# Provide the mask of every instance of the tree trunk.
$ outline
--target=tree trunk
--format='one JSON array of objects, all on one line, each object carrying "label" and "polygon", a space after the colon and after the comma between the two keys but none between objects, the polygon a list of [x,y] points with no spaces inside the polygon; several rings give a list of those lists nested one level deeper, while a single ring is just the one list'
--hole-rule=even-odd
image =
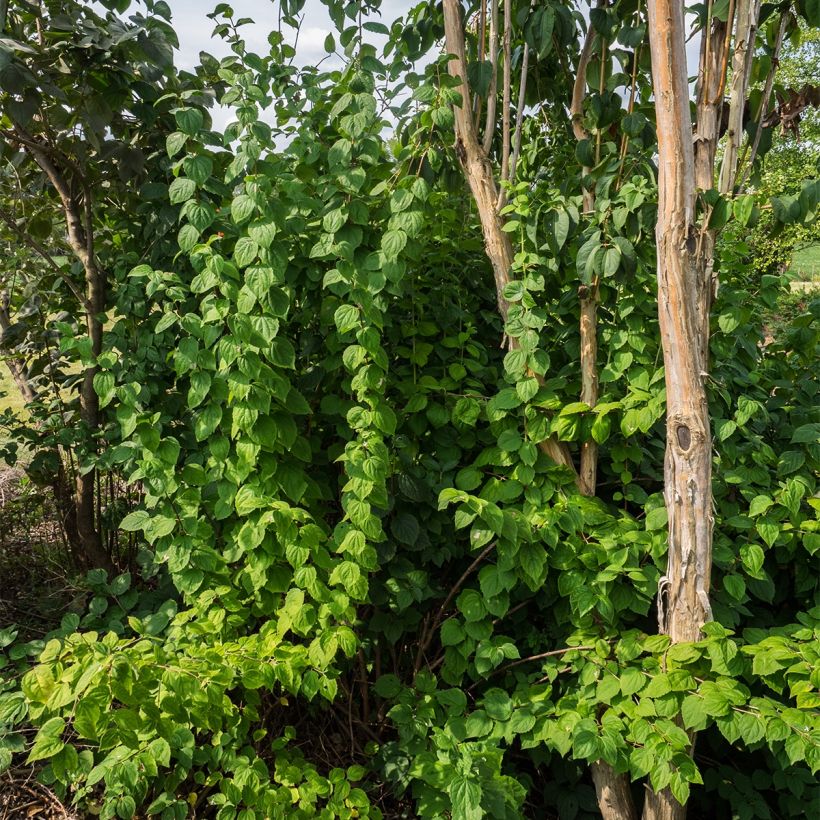
[{"label": "tree trunk", "polygon": [[[80,415],[87,428],[90,451],[93,455],[96,443],[93,439],[99,427],[99,399],[94,388],[93,380],[98,370],[96,360],[102,351],[102,318],[105,308],[105,280],[95,257],[93,228],[91,216],[91,191],[76,165],[72,169],[82,190],[82,198],[78,197],[54,159],[48,147],[37,142],[19,123],[15,123],[15,130],[20,140],[49,179],[60,199],[66,222],[68,243],[74,255],[82,265],[85,279],[85,293],[83,299],[87,330],[95,363],[85,368],[80,395]],[[111,571],[114,567],[110,557],[104,547],[96,516],[96,471],[93,466],[83,472],[78,465],[75,485],[77,529],[86,556],[91,565]],[[61,155],[61,161],[68,162]]]},{"label": "tree trunk", "polygon": [[[29,380],[25,363],[23,359],[13,357],[5,358],[6,366],[13,380],[24,400],[28,404],[36,399],[36,393]],[[9,305],[9,295],[3,291],[0,295],[0,334],[6,331],[12,326],[11,318],[8,311]]]},{"label": "tree trunk", "polygon": [[[597,278],[591,285],[583,285],[579,288],[580,318],[579,330],[580,338],[581,391],[580,400],[593,408],[598,403],[599,385],[597,363],[597,311],[599,300],[599,288]],[[579,57],[570,106],[570,114],[574,136],[579,142],[590,137],[583,125],[583,104],[586,94],[588,65],[593,55],[593,47],[597,34],[590,24]],[[591,496],[596,495],[598,447],[596,442],[591,438],[581,444],[579,479],[581,492]],[[583,214],[593,213],[595,199],[593,191],[583,186]],[[581,175],[586,176],[591,170],[583,166]],[[607,0],[599,0],[597,7],[602,8]]]},{"label": "tree trunk", "polygon": [[637,817],[637,814],[630,787],[630,782],[627,775],[617,775],[610,765],[601,760],[591,764],[591,772],[596,791],[599,808],[604,820],[630,820]]},{"label": "tree trunk", "polygon": [[[659,321],[664,358],[667,399],[667,441],[664,471],[664,491],[668,520],[668,568],[658,587],[659,629],[677,643],[698,640],[702,624],[712,617],[708,596],[712,558],[711,434],[705,383],[711,282],[704,256],[698,253],[699,231],[695,221],[695,168],[686,66],[684,4],[676,0],[648,0],[648,16],[658,139],[659,201],[656,231]],[[644,820],[682,820],[687,812],[666,789],[658,793],[648,792],[644,808]]]}]

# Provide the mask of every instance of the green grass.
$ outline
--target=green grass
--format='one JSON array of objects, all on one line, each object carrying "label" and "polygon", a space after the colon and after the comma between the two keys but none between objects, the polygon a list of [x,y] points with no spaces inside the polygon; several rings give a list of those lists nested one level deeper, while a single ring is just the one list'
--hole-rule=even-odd
[{"label": "green grass", "polygon": [[820,280],[820,244],[816,244],[798,250],[794,252],[791,265],[789,271],[790,276],[797,280],[804,281]]},{"label": "green grass", "polygon": [[24,402],[18,389],[12,379],[5,362],[0,359],[0,413],[8,409],[18,412],[24,408]]}]

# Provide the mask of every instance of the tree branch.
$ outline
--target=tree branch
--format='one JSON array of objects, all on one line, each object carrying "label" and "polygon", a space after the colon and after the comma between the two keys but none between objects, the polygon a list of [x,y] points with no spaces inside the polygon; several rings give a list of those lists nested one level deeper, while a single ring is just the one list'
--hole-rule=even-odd
[{"label": "tree branch", "polygon": [[500,181],[503,189],[503,183],[509,180],[509,167],[511,144],[511,35],[512,21],[511,0],[504,0],[503,63],[502,116],[502,151]]},{"label": "tree branch", "polygon": [[738,182],[739,189],[743,190],[748,179],[751,174],[758,152],[768,105],[772,92],[774,80],[789,18],[789,12],[784,12],[781,16],[771,58],[771,66],[767,75],[764,85],[757,125],[747,164],[745,166]]},{"label": "tree branch", "polygon": [[0,217],[16,235],[46,261],[58,277],[66,284],[85,311],[89,310],[90,306],[82,293],[43,246],[19,227],[10,213],[0,205]]},{"label": "tree branch", "polygon": [[492,0],[489,33],[490,44],[489,58],[492,68],[490,84],[488,91],[485,125],[482,147],[485,154],[489,154],[494,134],[497,100],[498,43],[498,10],[499,0]]}]

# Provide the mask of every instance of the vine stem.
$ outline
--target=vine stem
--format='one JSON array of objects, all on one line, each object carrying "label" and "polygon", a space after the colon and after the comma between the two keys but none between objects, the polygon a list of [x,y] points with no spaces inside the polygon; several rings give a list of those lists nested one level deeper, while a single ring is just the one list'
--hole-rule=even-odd
[{"label": "vine stem", "polygon": [[434,617],[431,621],[419,646],[414,667],[414,672],[418,672],[421,668],[425,652],[432,640],[436,629],[441,622],[448,607],[466,580],[484,559],[496,547],[496,542],[492,542],[477,556],[460,577],[450,591]]}]

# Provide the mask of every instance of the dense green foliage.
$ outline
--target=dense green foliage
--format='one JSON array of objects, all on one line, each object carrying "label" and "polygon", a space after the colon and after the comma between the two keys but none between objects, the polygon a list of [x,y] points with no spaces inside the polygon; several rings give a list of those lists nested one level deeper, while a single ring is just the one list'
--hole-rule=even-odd
[{"label": "dense green foliage", "polygon": [[[389,817],[589,817],[597,812],[586,765],[602,759],[634,781],[665,789],[706,817],[799,817],[818,796],[820,757],[820,610],[818,603],[820,416],[816,375],[820,306],[816,301],[765,345],[760,318],[784,285],[777,275],[760,276],[745,238],[772,191],[728,201],[706,194],[704,210],[732,234],[718,249],[721,284],[714,317],[710,397],[715,435],[715,560],[710,622],[699,643],[675,645],[657,634],[654,603],[667,552],[662,488],[664,390],[655,293],[655,141],[644,54],[634,111],[619,96],[646,31],[639,8],[625,3],[592,22],[613,39],[613,68],[596,66],[585,124],[592,138],[575,146],[564,107],[567,88],[544,92],[549,126],[528,119],[520,170],[505,213],[516,251],[507,328],[500,318],[477,223],[452,150],[452,105],[458,97],[438,60],[416,75],[406,64],[441,36],[436,7],[424,3],[392,33],[385,64],[361,38],[382,25],[333,7],[348,60],[339,70],[297,69],[283,34],[273,31],[268,55],[247,54],[239,22],[224,4],[213,15],[234,54],[219,61],[204,54],[198,76],[146,78],[138,136],[147,171],[118,183],[93,217],[110,291],[103,353],[92,364],[104,419],[95,455],[78,453],[137,492],[138,503],[110,505],[111,526],[136,535],[139,552],[113,554],[123,574],[88,573],[90,604],[40,640],[18,641],[12,624],[1,630],[0,767],[21,754],[61,796],[109,817],[131,818],[138,810],[165,818]],[[535,9],[517,7],[541,80],[577,54],[578,15],[558,3]],[[578,401],[578,287],[601,280],[599,326],[601,398],[594,409]],[[581,496],[568,470],[553,465],[538,445],[552,433],[572,448],[591,438],[600,445],[598,496]],[[63,357],[88,358],[87,338],[76,322],[53,323],[72,263],[58,258],[39,323],[54,330]],[[808,224],[816,215],[818,183],[809,180],[784,221]],[[223,134],[214,132],[202,88],[214,89],[236,118]],[[11,66],[30,65],[26,50],[3,47],[3,93]],[[30,421],[19,435],[49,453],[56,443]],[[594,212],[582,214],[583,166],[596,193]],[[64,448],[71,421],[42,409]],[[102,124],[100,160],[121,134]],[[282,2],[285,25],[301,4]],[[159,27],[165,3],[148,3]],[[500,345],[505,331],[518,345],[507,353]],[[42,232],[60,244],[60,224]],[[694,758],[687,729],[700,732]]]}]

